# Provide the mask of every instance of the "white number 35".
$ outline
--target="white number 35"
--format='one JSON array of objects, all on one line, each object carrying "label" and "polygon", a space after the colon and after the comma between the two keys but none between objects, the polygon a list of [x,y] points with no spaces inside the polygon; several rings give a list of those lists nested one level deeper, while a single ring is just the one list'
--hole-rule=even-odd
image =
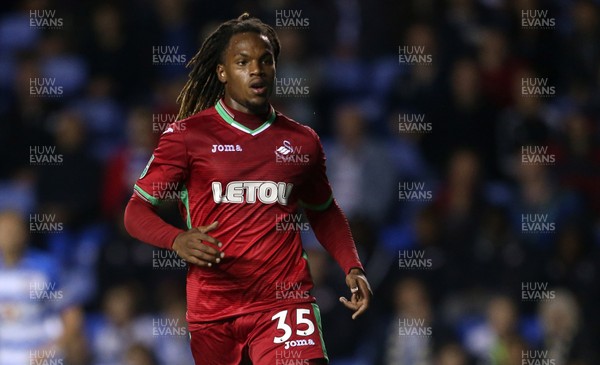
[{"label": "white number 35", "polygon": [[[296,334],[300,336],[308,336],[315,332],[315,327],[312,321],[308,318],[304,318],[304,315],[310,314],[310,309],[305,309],[300,308],[296,310]],[[287,309],[279,312],[272,317],[272,320],[278,319],[277,325],[277,329],[283,330],[284,334],[280,337],[274,337],[274,343],[282,343],[286,341],[291,337],[292,333],[292,328],[285,322],[288,313]],[[306,330],[301,330],[298,328],[301,324],[306,324],[307,326]]]}]

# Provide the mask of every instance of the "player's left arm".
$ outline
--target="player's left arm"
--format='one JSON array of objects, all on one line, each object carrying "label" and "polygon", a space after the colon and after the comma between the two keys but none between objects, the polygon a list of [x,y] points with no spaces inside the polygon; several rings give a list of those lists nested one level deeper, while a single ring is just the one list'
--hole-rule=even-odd
[{"label": "player's left arm", "polygon": [[340,208],[333,199],[329,206],[323,210],[313,210],[309,208],[305,208],[305,214],[314,231],[315,235],[319,241],[334,258],[343,269],[346,274],[345,280],[347,285],[351,292],[351,296],[349,300],[344,297],[340,297],[340,301],[348,308],[354,311],[352,318],[355,319],[368,309],[373,294],[362,265],[360,261],[347,219]]},{"label": "player's left arm", "polygon": [[373,294],[360,261],[347,219],[335,200],[326,174],[325,157],[321,143],[315,132],[309,129],[316,139],[316,154],[310,174],[301,188],[299,194],[299,205],[304,208],[306,216],[313,229],[316,237],[324,248],[328,251],[344,271],[346,275],[346,282],[351,292],[350,301],[342,296],[339,300],[348,308],[354,311],[352,318],[356,318],[367,310]]}]

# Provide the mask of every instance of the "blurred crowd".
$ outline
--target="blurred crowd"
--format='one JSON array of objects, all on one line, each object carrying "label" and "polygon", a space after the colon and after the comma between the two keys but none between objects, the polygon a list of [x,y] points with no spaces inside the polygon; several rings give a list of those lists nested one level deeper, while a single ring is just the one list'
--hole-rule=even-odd
[{"label": "blurred crowd", "polygon": [[[590,0],[353,0],[335,1],[283,0],[247,1],[139,0],[123,1],[25,0],[4,2],[0,8],[0,358],[0,365],[42,364],[85,365],[183,365],[192,363],[185,331],[185,268],[155,266],[158,249],[129,238],[122,225],[124,207],[166,124],[177,112],[176,98],[187,77],[186,63],[217,24],[247,11],[275,27],[283,44],[276,77],[300,82],[305,94],[274,94],[273,103],[278,110],[315,129],[322,138],[335,197],[347,215],[375,295],[372,309],[356,322],[336,300],[347,292],[341,271],[309,232],[303,232],[322,314],[325,340],[333,365],[507,365],[520,364],[591,365],[600,363],[597,341],[600,336],[600,144],[600,3]],[[175,206],[167,204],[160,211],[167,221],[181,225]],[[155,63],[156,47],[170,47],[171,62]],[[280,26],[284,11],[299,20],[298,27]],[[539,216],[545,228],[531,231],[524,228]],[[408,49],[421,56],[417,62],[402,62]],[[47,79],[54,83],[46,94],[35,93]],[[544,86],[528,94],[532,79]],[[405,128],[410,122],[421,123],[418,131]],[[415,199],[406,198],[408,190],[419,193]]]}]

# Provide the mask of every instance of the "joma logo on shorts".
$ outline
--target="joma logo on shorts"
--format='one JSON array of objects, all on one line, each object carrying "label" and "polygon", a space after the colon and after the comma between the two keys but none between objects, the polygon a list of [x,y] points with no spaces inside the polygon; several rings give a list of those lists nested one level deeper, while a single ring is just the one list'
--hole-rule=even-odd
[{"label": "joma logo on shorts", "polygon": [[287,341],[286,340],[284,349],[288,349],[291,347],[307,346],[311,346],[315,345],[314,341],[311,339],[302,339],[298,340]]},{"label": "joma logo on shorts", "polygon": [[224,191],[221,182],[212,182],[213,201],[218,204],[223,203],[256,203],[257,200],[265,204],[272,204],[277,202],[282,205],[287,205],[289,197],[293,187],[293,183],[280,182],[276,183],[272,181],[233,181],[228,183]]}]

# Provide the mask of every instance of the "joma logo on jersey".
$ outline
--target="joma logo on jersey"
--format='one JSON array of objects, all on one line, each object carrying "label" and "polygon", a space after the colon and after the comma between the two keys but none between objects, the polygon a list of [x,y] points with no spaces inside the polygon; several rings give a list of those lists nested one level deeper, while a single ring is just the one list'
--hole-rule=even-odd
[{"label": "joma logo on jersey", "polygon": [[220,182],[212,182],[212,189],[214,202],[218,204],[223,203],[256,203],[257,200],[265,204],[269,204],[278,203],[286,206],[293,187],[293,183],[280,182],[276,183],[272,181],[233,181],[228,183],[224,191]]},{"label": "joma logo on jersey", "polygon": [[212,145],[212,149],[211,151],[212,153],[221,152],[239,152],[243,151],[240,145],[237,144],[235,145],[228,144],[224,145],[218,144],[220,145]]}]

